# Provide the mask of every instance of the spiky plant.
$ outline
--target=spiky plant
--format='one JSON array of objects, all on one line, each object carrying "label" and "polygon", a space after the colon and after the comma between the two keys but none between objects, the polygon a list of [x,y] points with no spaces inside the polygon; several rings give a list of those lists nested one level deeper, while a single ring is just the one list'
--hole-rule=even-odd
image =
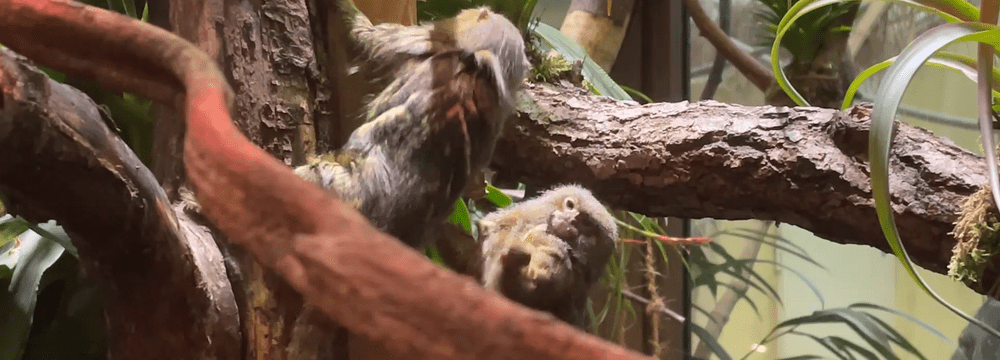
[{"label": "spiky plant", "polygon": [[[788,78],[809,102],[816,106],[836,108],[843,96],[848,81],[854,74],[843,74],[846,57],[846,42],[858,8],[858,2],[848,2],[829,5],[806,14],[793,23],[785,34],[780,46],[788,51],[792,57],[792,61],[784,68]],[[758,0],[765,6],[756,13],[765,28],[761,36],[762,43],[769,46],[774,42],[777,28],[782,18],[800,0]],[[795,105],[779,87],[774,86],[767,92],[767,103],[774,105]]]}]

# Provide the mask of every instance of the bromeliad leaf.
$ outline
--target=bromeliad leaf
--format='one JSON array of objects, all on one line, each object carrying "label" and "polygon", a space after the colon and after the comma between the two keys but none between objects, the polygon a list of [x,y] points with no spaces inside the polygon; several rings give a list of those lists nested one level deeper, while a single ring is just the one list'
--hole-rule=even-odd
[{"label": "bromeliad leaf", "polygon": [[[831,5],[854,2],[859,0],[800,0],[790,7],[775,28],[775,35],[770,54],[773,72],[777,83],[793,101],[802,106],[809,106],[808,102],[797,92],[788,79],[780,63],[780,50],[783,38],[794,29],[793,24],[808,13]],[[895,0],[894,3],[910,6],[923,11],[933,13],[950,22],[959,22],[960,18],[939,9],[908,0]],[[943,0],[937,3],[943,7],[948,6],[960,6],[952,3],[957,0]],[[966,17],[967,7],[961,7],[954,10]],[[977,10],[974,17],[979,18]]]},{"label": "bromeliad leaf", "polygon": [[585,50],[574,41],[563,34],[557,29],[543,23],[538,23],[533,30],[543,41],[561,54],[569,61],[583,60],[583,66],[582,73],[585,79],[592,83],[594,87],[600,95],[608,96],[618,100],[633,100],[603,69],[586,54]]},{"label": "bromeliad leaf", "polygon": [[[971,317],[946,301],[931,289],[916,270],[900,240],[891,205],[888,168],[893,125],[899,105],[906,88],[919,68],[930,59],[932,55],[946,45],[956,42],[980,42],[989,44],[996,48],[1000,39],[1000,31],[996,26],[979,23],[952,23],[938,26],[926,32],[913,41],[897,58],[888,71],[885,78],[889,80],[882,83],[874,100],[875,104],[873,112],[869,146],[872,192],[881,227],[895,254],[909,274],[925,292],[954,313],[1000,338],[1000,332]],[[987,136],[983,139],[990,171],[991,186],[997,190],[995,150],[992,145],[992,136]]]},{"label": "bromeliad leaf", "polygon": [[[932,56],[926,63],[927,65],[957,71],[961,73],[974,82],[977,81],[978,70],[976,68],[976,60],[967,56],[945,52],[941,52]],[[891,66],[895,62],[896,56],[871,66],[858,75],[847,89],[842,107],[842,110],[846,110],[852,105],[854,97],[862,83],[875,74]],[[1000,71],[993,69],[993,96],[996,101],[1000,98],[1000,79]]]}]

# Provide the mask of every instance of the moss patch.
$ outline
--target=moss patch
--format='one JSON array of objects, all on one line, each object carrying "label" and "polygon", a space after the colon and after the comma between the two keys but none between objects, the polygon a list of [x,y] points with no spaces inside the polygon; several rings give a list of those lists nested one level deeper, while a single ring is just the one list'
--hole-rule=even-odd
[{"label": "moss patch", "polygon": [[961,213],[955,224],[955,228],[952,233],[958,241],[953,249],[953,255],[949,263],[949,276],[958,281],[977,282],[990,260],[995,256],[1000,245],[1000,214],[993,204],[990,188],[984,185],[975,193],[966,198],[961,205]]}]

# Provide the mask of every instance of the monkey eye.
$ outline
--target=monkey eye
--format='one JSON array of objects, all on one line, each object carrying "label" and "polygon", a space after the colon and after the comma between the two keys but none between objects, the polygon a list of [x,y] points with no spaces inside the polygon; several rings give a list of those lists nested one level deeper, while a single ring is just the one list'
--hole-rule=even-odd
[{"label": "monkey eye", "polygon": [[572,210],[576,207],[575,200],[572,198],[567,198],[565,199],[564,200],[564,205],[563,203],[564,208],[569,209],[567,210]]}]

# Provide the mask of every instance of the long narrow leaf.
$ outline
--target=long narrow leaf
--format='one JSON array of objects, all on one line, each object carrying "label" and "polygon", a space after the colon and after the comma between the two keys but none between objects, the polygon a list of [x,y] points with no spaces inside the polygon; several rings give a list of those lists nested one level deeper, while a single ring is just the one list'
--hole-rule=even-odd
[{"label": "long narrow leaf", "polygon": [[[978,71],[976,68],[976,60],[970,57],[952,53],[945,52],[941,52],[932,56],[925,64],[935,67],[957,71],[973,82],[977,82]],[[842,110],[848,109],[853,103],[854,98],[861,84],[875,74],[890,67],[895,61],[896,56],[871,66],[860,73],[851,83],[846,92],[842,106]],[[992,71],[994,80],[992,93],[994,99],[1000,99],[1000,79],[1000,70],[994,69]]]},{"label": "long narrow leaf", "polygon": [[943,341],[954,347],[958,345],[953,340],[932,326],[913,316],[904,312],[894,309],[875,304],[867,303],[857,303],[849,305],[850,308],[873,309],[890,313],[904,318],[926,330]]},{"label": "long narrow leaf", "polygon": [[[789,9],[776,27],[776,33],[770,54],[771,58],[772,68],[777,83],[794,102],[802,106],[809,106],[809,104],[793,86],[787,78],[780,63],[780,47],[782,39],[787,32],[792,28],[792,24],[804,15],[812,11],[831,5],[838,3],[844,3],[857,1],[859,0],[800,0]],[[877,0],[880,1],[892,1],[895,3],[907,5],[923,11],[936,14],[948,22],[957,22],[961,19],[937,9],[911,1],[905,0]]]},{"label": "long narrow leaf", "polygon": [[[951,311],[999,338],[1000,332],[973,318],[946,301],[930,288],[919,273],[915,269],[899,237],[891,204],[888,169],[893,126],[899,105],[906,88],[918,69],[938,50],[951,43],[961,41],[973,41],[984,42],[996,47],[1000,37],[1000,33],[995,26],[977,23],[956,23],[940,25],[924,33],[916,39],[898,56],[896,61],[889,69],[886,76],[887,81],[883,82],[877,93],[873,112],[869,146],[872,192],[881,227],[895,254],[900,260],[908,273],[921,288],[925,292]],[[995,176],[991,176],[991,184],[997,189]]]},{"label": "long narrow leaf", "polygon": [[[984,149],[990,183],[995,206],[1000,206],[1000,174],[997,170],[997,159],[996,148],[994,144],[993,121],[993,97],[991,93],[991,73],[996,48],[984,43],[980,43],[977,50],[978,59],[977,68],[979,72],[977,79],[977,92],[978,116],[981,138]],[[981,0],[982,12],[979,22],[996,26],[998,18],[998,12],[1000,5],[1000,0]]]},{"label": "long narrow leaf", "polygon": [[596,90],[602,95],[610,97],[619,100],[633,100],[600,66],[589,57],[584,49],[574,41],[563,34],[557,29],[543,23],[538,23],[533,30],[544,41],[550,46],[571,61],[582,60],[583,64],[582,73],[585,79],[591,82]]},{"label": "long narrow leaf", "polygon": [[690,322],[690,329],[699,339],[701,341],[707,345],[710,350],[721,360],[731,360],[732,358],[711,334],[707,330],[700,326]]}]

